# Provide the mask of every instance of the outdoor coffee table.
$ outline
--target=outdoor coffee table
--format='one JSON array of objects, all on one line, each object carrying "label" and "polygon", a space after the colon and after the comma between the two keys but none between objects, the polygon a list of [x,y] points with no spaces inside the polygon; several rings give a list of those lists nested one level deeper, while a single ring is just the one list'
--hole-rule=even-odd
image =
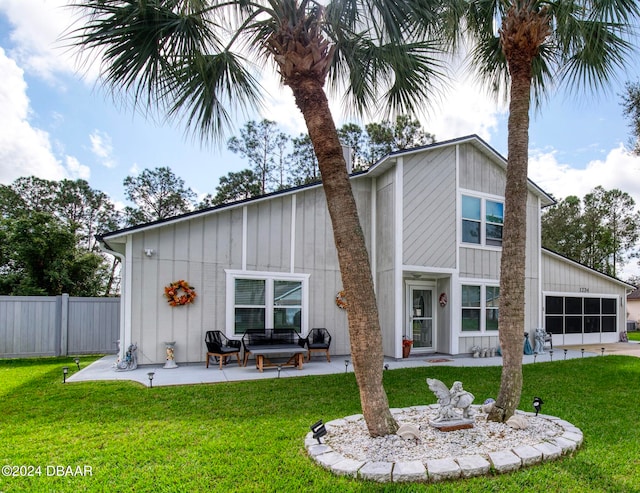
[{"label": "outdoor coffee table", "polygon": [[[298,345],[292,345],[262,346],[252,346],[248,347],[249,351],[256,357],[256,364],[257,368],[261,373],[265,367],[297,367],[299,370],[303,368],[303,361],[306,350]],[[276,355],[281,355],[290,356],[286,363],[274,363],[269,360],[267,356]]]}]

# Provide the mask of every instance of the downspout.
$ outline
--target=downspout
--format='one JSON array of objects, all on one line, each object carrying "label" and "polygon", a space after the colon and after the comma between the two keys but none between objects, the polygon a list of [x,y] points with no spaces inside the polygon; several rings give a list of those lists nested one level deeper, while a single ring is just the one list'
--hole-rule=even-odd
[{"label": "downspout", "polygon": [[126,322],[127,308],[122,288],[125,284],[126,277],[126,256],[108,248],[103,239],[99,236],[98,243],[100,250],[116,257],[120,260],[122,268],[121,269],[121,295],[119,329],[119,341],[113,341],[118,343],[118,357],[117,361],[122,361],[125,356],[126,349],[128,346],[128,341],[126,341]]}]

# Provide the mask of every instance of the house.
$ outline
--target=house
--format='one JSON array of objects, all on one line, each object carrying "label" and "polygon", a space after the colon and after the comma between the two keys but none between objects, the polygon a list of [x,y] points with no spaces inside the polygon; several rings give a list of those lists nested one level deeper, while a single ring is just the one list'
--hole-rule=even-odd
[{"label": "house", "polygon": [[[231,338],[240,338],[246,329],[293,327],[304,335],[313,327],[327,327],[332,334],[332,354],[350,354],[346,312],[338,304],[342,284],[322,185],[313,184],[109,233],[99,237],[104,248],[122,260],[121,350],[137,342],[139,363],[162,363],[165,359],[165,342],[174,342],[177,362],[200,362],[205,360],[204,332],[218,328]],[[471,352],[472,346],[498,347],[499,272],[504,204],[506,160],[476,135],[389,154],[365,172],[353,174],[351,181],[370,255],[379,308],[385,356],[401,358],[403,335],[414,341],[412,352],[456,354]],[[527,237],[525,330],[532,334],[540,326],[553,334],[553,345],[614,342],[625,328],[627,284],[541,248],[540,219],[541,209],[553,203],[553,199],[530,181],[527,209]],[[175,280],[186,280],[198,295],[191,305],[171,307],[164,296],[164,287]]]},{"label": "house", "polygon": [[627,296],[627,310],[628,330],[637,330],[638,325],[640,322],[640,289],[636,289]]}]

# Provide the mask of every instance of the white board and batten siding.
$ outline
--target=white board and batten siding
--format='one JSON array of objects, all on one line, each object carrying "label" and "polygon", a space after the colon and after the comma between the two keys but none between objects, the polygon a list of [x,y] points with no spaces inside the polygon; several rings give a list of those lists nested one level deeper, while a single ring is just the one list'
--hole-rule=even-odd
[{"label": "white board and batten siding", "polygon": [[[460,195],[466,192],[478,194],[497,200],[504,201],[504,192],[506,179],[505,171],[489,159],[486,154],[480,151],[474,146],[468,143],[457,146],[459,168],[458,176]],[[501,248],[466,246],[462,245],[459,249],[459,277],[464,278],[494,280],[499,279]],[[454,220],[454,224],[458,227],[457,220]]]},{"label": "white board and batten siding", "polygon": [[[225,320],[225,269],[240,269],[242,265],[242,241],[243,213],[241,207],[212,214],[194,217],[190,220],[161,226],[131,235],[133,263],[131,298],[131,341],[138,344],[139,363],[161,363],[166,357],[164,342],[176,341],[176,357],[181,361],[204,361],[204,333],[208,330],[224,330]],[[197,294],[196,302],[186,307],[170,307],[164,294],[163,287],[182,278],[195,287]],[[154,249],[154,254],[148,258],[144,253],[144,249]]]},{"label": "white board and batten siding", "polygon": [[296,197],[296,225],[295,229],[294,268],[295,272],[309,275],[309,328],[326,328],[332,336],[331,352],[335,354],[348,354],[350,346],[348,336],[346,311],[339,308],[335,303],[337,293],[343,289],[331,222],[323,189],[319,186],[297,192]]},{"label": "white board and batten siding", "polygon": [[456,265],[456,208],[455,185],[455,147],[447,147],[427,153],[417,153],[404,159],[403,212],[403,265],[432,267],[440,269],[454,269]]},{"label": "white board and batten siding", "polygon": [[[228,300],[227,271],[254,273],[302,274],[309,276],[308,288],[309,308],[307,329],[325,326],[332,334],[332,352],[345,355],[350,352],[346,312],[335,305],[336,294],[343,289],[325,196],[321,187],[310,187],[297,192],[262,200],[138,232],[132,233],[132,342],[138,343],[140,364],[161,363],[166,359],[164,342],[175,341],[177,362],[199,362],[205,359],[204,335],[207,330],[221,330],[232,336],[232,328],[227,327]],[[162,288],[179,279],[187,280],[197,291],[195,303],[185,307],[169,307]],[[354,194],[363,213],[370,205],[370,186],[367,180],[353,182]],[[370,220],[366,217],[362,222],[369,245]],[[154,254],[150,258],[145,255],[145,249],[154,249]]]},{"label": "white board and batten siding", "polygon": [[[459,159],[459,187],[462,193],[476,193],[487,198],[504,202],[504,193],[506,182],[506,173],[504,167],[496,164],[495,159],[471,144],[458,145]],[[525,280],[525,331],[529,332],[540,326],[541,320],[539,308],[540,304],[540,224],[539,220],[540,206],[539,197],[530,190],[527,201],[527,230]],[[500,276],[501,248],[466,246],[462,244],[459,248],[459,276],[463,285],[466,280],[484,280],[490,282],[499,282]],[[487,347],[497,347],[499,337],[487,334],[476,336],[461,334],[459,341],[459,352],[468,352],[472,346]]]},{"label": "white board and batten siding", "polygon": [[[181,217],[105,236],[119,253],[126,255],[125,333],[131,332],[131,341],[138,343],[140,363],[162,363],[165,359],[165,342],[176,341],[177,362],[202,362],[205,357],[204,335],[207,330],[221,330],[233,337],[235,277],[302,279],[307,289],[303,295],[303,334],[315,327],[325,327],[332,333],[332,354],[350,354],[346,312],[335,305],[336,294],[343,288],[325,195],[321,185],[313,185]],[[461,332],[461,284],[499,285],[501,247],[462,244],[460,226],[460,209],[463,194],[504,202],[507,161],[477,138],[468,138],[390,155],[364,173],[352,177],[351,183],[372,265],[385,355],[398,356],[400,339],[407,320],[406,281],[417,276],[435,286],[436,293],[449,294],[449,304],[438,308],[436,350],[445,353],[465,353],[473,346],[497,347],[497,334]],[[540,252],[540,209],[552,199],[531,183],[527,205],[527,226],[525,331],[543,325],[543,292],[577,292],[584,283],[591,293],[617,293],[624,305],[625,284],[574,267]],[[186,279],[199,293],[195,302],[187,307],[169,307],[162,288],[178,279]]]},{"label": "white board and batten siding", "polygon": [[376,263],[375,267],[376,283],[376,296],[383,341],[383,349],[385,354],[394,354],[396,342],[395,313],[395,294],[396,290],[395,265],[395,251],[396,247],[395,234],[396,229],[394,212],[396,199],[395,192],[395,169],[391,169],[378,177],[375,181],[376,195],[375,219],[376,225]]}]

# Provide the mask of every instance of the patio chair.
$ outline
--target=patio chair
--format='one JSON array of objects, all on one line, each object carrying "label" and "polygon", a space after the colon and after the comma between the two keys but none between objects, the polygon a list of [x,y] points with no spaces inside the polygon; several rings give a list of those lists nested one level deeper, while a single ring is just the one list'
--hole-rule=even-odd
[{"label": "patio chair", "polygon": [[232,340],[227,338],[221,331],[206,331],[205,342],[207,346],[206,365],[207,369],[209,366],[210,357],[215,357],[217,362],[219,358],[220,368],[221,369],[227,358],[233,355],[237,356],[238,366],[242,366],[239,355],[241,346],[241,341]]},{"label": "patio chair", "polygon": [[331,336],[326,328],[313,328],[307,336],[306,341],[308,356],[307,360],[310,361],[312,351],[313,352],[325,352],[327,360],[330,363],[330,355],[329,351],[331,340]]}]

